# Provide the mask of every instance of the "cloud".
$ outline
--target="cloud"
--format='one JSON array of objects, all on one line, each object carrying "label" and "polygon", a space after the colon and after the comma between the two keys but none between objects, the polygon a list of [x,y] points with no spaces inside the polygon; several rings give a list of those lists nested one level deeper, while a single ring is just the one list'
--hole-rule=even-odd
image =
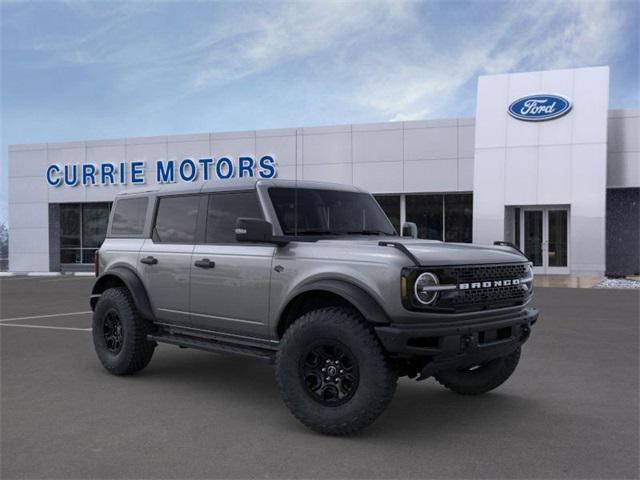
[{"label": "cloud", "polygon": [[[381,63],[370,69],[372,63],[365,59],[359,67],[361,77],[370,79],[354,94],[357,101],[380,112],[391,120],[410,120],[446,114],[453,102],[460,98],[460,89],[476,79],[477,75],[517,71],[565,68],[603,63],[622,42],[621,37],[624,27],[623,16],[608,2],[592,2],[575,1],[547,3],[534,2],[527,4],[520,2],[513,4],[493,21],[483,24],[473,22],[457,27],[456,34],[460,40],[452,45],[447,38],[440,45],[416,39],[411,57],[407,58],[386,52],[376,54]],[[448,55],[433,55],[434,51],[447,51]],[[376,75],[376,71],[392,72],[384,76]],[[424,59],[423,63],[415,62],[418,58]]]},{"label": "cloud", "polygon": [[[157,78],[179,76],[182,84],[181,95],[193,94],[280,68],[288,62],[316,60],[315,66],[322,74],[331,75],[336,65],[334,55],[340,55],[351,45],[359,41],[357,48],[366,48],[376,43],[375,37],[384,37],[392,24],[397,29],[411,22],[415,4],[405,0],[256,3],[188,3],[192,10],[188,16],[173,15],[171,8],[180,11],[177,4],[156,2],[113,2],[107,10],[102,3],[67,1],[54,3],[78,21],[70,21],[67,29],[47,28],[27,40],[24,47],[41,55],[41,62],[47,66],[106,67],[113,78],[114,88],[133,89]],[[169,28],[158,29],[158,24]]]},{"label": "cloud", "polygon": [[[54,65],[67,64],[79,67],[106,66],[116,88],[132,91],[156,79],[174,83],[174,98],[198,94],[254,76],[260,85],[273,73],[296,78],[321,88],[322,93],[343,99],[344,104],[372,111],[372,117],[400,120],[450,114],[450,106],[478,75],[522,70],[562,68],[603,63],[624,43],[625,13],[614,3],[605,1],[521,2],[512,3],[472,2],[463,5],[438,2],[387,1],[355,1],[256,3],[189,3],[189,15],[178,4],[158,2],[112,2],[107,10],[100,3],[67,1],[61,4],[80,21],[71,28],[35,35],[30,47]],[[458,16],[440,25],[443,9],[458,10]]]},{"label": "cloud", "polygon": [[339,51],[352,42],[354,38],[366,34],[375,36],[377,27],[391,20],[405,19],[409,4],[403,0],[368,2],[303,2],[279,4],[280,8],[270,8],[268,12],[262,11],[243,19],[243,23],[253,25],[253,29],[234,36],[232,43],[217,31],[212,41],[200,43],[199,47],[206,53],[206,61],[192,78],[191,85],[196,88],[203,88],[238,79],[274,68],[290,60]]}]

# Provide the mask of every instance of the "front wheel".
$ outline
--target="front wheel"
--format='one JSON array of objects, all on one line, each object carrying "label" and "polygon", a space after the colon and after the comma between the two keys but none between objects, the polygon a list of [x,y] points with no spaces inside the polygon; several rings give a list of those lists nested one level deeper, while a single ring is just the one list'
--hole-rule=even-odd
[{"label": "front wheel", "polygon": [[145,368],[151,359],[156,343],[147,340],[148,322],[140,317],[129,292],[125,287],[107,289],[101,296],[95,308],[92,325],[94,347],[98,357],[104,367],[111,373],[117,375],[125,375],[134,373]]},{"label": "front wheel", "polygon": [[276,378],[285,403],[294,415],[305,425],[315,431],[330,435],[343,435],[352,434],[373,423],[385,409],[393,397],[397,381],[397,373],[386,357],[378,341],[358,314],[348,309],[331,307],[315,310],[304,315],[294,322],[284,335],[276,358]]},{"label": "front wheel", "polygon": [[515,370],[519,362],[521,351],[519,347],[512,354],[492,360],[484,364],[465,369],[443,371],[434,375],[435,379],[441,384],[447,388],[457,393],[465,395],[477,395],[486,393],[502,385],[512,374]]}]

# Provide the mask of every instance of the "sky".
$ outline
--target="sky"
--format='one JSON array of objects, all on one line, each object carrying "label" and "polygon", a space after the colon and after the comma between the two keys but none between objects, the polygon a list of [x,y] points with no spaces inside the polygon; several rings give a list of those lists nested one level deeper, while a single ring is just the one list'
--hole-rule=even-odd
[{"label": "sky", "polygon": [[487,74],[602,65],[611,66],[610,108],[640,108],[639,54],[640,2],[629,1],[433,1],[279,2],[57,1],[0,1],[1,61],[0,223],[7,220],[7,145],[16,144],[351,123],[474,116],[477,76]]}]

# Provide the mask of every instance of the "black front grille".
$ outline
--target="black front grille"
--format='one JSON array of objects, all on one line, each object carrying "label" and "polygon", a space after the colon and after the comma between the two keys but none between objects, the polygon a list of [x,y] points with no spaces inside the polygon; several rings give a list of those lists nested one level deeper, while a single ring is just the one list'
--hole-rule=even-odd
[{"label": "black front grille", "polygon": [[[440,308],[461,311],[477,310],[522,304],[528,299],[532,291],[532,283],[523,283],[516,285],[497,286],[493,284],[494,281],[515,280],[526,279],[529,274],[529,267],[524,263],[516,264],[480,265],[455,267],[447,267],[440,269],[429,269],[437,274],[442,285],[454,285],[458,287],[462,284],[466,284],[467,288],[441,292],[434,306]],[[490,286],[481,286],[485,282],[491,282]]]},{"label": "black front grille", "polygon": [[467,267],[461,267],[456,269],[458,283],[469,282],[479,282],[493,280],[497,280],[521,278],[526,277],[528,268],[525,264],[508,264],[504,265],[491,265],[483,266],[483,265]]},{"label": "black front grille", "polygon": [[458,291],[456,295],[452,298],[453,304],[458,305],[480,304],[518,300],[524,300],[527,295],[522,286],[517,284],[517,286],[501,287],[495,287],[483,288],[475,290],[470,290]]}]

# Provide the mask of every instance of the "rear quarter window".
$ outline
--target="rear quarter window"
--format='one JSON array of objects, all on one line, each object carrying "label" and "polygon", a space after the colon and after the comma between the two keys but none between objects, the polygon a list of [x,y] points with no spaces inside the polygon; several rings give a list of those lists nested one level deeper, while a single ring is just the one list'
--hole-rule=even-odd
[{"label": "rear quarter window", "polygon": [[116,201],[110,233],[113,236],[141,236],[144,230],[148,201],[148,197],[136,197],[138,198],[121,199]]}]

